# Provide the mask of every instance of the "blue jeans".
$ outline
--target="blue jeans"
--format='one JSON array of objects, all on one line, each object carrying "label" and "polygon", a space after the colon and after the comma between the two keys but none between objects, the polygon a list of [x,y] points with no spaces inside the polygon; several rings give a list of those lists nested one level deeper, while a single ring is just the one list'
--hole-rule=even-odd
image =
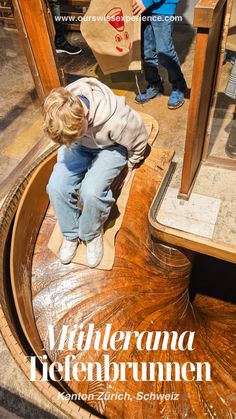
[{"label": "blue jeans", "polygon": [[[151,20],[144,22],[143,20],[142,25],[143,51],[143,59],[145,78],[148,83],[152,85],[160,85],[162,84],[160,76],[158,72],[158,65],[160,64],[164,66],[168,73],[168,80],[173,86],[173,88],[177,88],[183,91],[186,89],[186,85],[182,71],[181,71],[179,59],[174,46],[172,36],[174,23],[169,20],[167,22],[165,19],[167,15],[149,15],[148,13],[144,14]],[[161,21],[154,20],[156,16],[161,17]]]},{"label": "blue jeans", "polygon": [[72,240],[79,238],[86,241],[97,237],[100,233],[103,226],[109,215],[112,206],[115,201],[111,189],[111,185],[114,179],[118,176],[122,169],[127,163],[127,149],[120,145],[115,145],[101,149],[91,149],[74,143],[69,150],[66,146],[59,147],[58,158],[47,186],[47,191],[49,195],[51,203],[56,213],[57,219],[62,233],[65,238]]}]

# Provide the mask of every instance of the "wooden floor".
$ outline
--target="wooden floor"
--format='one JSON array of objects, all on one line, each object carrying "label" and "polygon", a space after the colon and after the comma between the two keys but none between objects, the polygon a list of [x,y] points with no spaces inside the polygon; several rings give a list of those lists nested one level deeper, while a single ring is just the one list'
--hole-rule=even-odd
[{"label": "wooden floor", "polygon": [[[212,382],[165,381],[139,382],[130,379],[126,382],[117,381],[99,382],[68,382],[69,390],[75,393],[96,394],[101,391],[107,394],[128,393],[133,400],[91,400],[86,402],[99,413],[109,418],[149,419],[154,418],[232,418],[236,411],[236,338],[236,305],[198,293],[191,304],[189,297],[189,276],[190,262],[184,258],[182,266],[174,264],[164,269],[159,266],[159,259],[156,255],[155,246],[149,236],[147,217],[150,206],[163,175],[157,163],[156,149],[136,172],[122,225],[116,240],[116,258],[112,271],[93,270],[73,263],[63,267],[55,256],[47,249],[47,243],[55,223],[50,209],[42,225],[36,245],[33,263],[32,290],[33,307],[38,331],[51,360],[62,362],[68,353],[76,355],[76,361],[88,362],[101,360],[104,354],[108,354],[113,362],[180,362],[207,362],[211,364]],[[112,323],[112,330],[147,331],[195,331],[194,351],[138,351],[133,346],[127,351],[105,351],[50,351],[47,337],[47,325],[53,324],[58,339],[63,325],[82,324],[86,331],[89,323],[95,323],[95,329],[103,333],[107,323]],[[141,401],[135,399],[138,392],[179,394],[179,400],[168,400],[164,401],[152,400]]]}]

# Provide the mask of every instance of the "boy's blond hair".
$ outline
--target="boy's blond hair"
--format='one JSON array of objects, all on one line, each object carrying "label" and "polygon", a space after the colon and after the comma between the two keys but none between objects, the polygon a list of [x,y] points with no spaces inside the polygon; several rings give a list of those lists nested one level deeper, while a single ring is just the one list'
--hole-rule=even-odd
[{"label": "boy's blond hair", "polygon": [[54,142],[67,145],[68,146],[76,140],[80,131],[83,120],[85,116],[83,106],[78,96],[60,86],[59,88],[53,89],[44,102],[43,107],[44,125],[44,129]]}]

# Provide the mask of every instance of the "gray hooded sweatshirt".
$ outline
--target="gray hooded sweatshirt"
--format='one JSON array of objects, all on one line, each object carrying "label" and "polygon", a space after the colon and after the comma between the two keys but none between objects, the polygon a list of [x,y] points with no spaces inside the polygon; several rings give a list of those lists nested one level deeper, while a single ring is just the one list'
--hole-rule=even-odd
[{"label": "gray hooded sweatshirt", "polygon": [[128,161],[131,166],[139,162],[143,159],[148,137],[148,135],[142,119],[139,114],[128,106],[125,102],[125,97],[117,96],[108,87],[95,78],[82,78],[65,87],[70,91],[77,95],[84,95],[90,101],[89,118],[89,124],[87,132],[83,137],[79,139],[79,144],[91,148],[102,148],[110,146],[116,143],[125,147],[128,151]]}]

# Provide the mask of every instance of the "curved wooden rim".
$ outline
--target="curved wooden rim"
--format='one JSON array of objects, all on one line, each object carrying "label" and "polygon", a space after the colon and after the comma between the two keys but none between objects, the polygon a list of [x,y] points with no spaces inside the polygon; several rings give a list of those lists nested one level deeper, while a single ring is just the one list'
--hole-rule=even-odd
[{"label": "curved wooden rim", "polygon": [[[42,345],[35,322],[31,300],[25,289],[30,290],[31,272],[31,261],[33,254],[30,254],[34,245],[41,223],[47,209],[49,201],[45,189],[45,184],[56,160],[57,151],[55,151],[50,155],[36,168],[29,181],[21,198],[16,215],[12,233],[10,257],[10,265],[11,283],[15,305],[20,323],[23,331],[34,352],[39,356],[45,354],[42,350]],[[29,212],[27,225],[24,224],[25,220],[24,214]],[[35,199],[35,192],[38,192],[38,199]],[[29,236],[31,239],[29,243]]]},{"label": "curved wooden rim", "polygon": [[[0,213],[0,231],[6,233],[1,235],[0,257],[1,263],[1,268],[4,269],[3,260],[5,256],[6,248],[6,242],[11,239],[11,225],[23,194],[25,195],[30,188],[34,179],[45,166],[54,159],[56,152],[54,146],[46,152],[22,175],[17,184],[13,186],[6,198]],[[33,352],[30,350],[25,349],[25,340],[20,331],[16,330],[9,313],[17,307],[4,307],[4,299],[3,284],[1,284],[0,302],[0,329],[5,342],[11,353],[14,359],[25,375],[30,381],[30,362],[28,357],[37,354],[37,351]],[[40,393],[67,416],[73,418],[95,418],[99,416],[93,414],[71,400],[62,400],[58,399],[60,392],[64,390],[63,386],[60,390],[49,382],[41,381],[42,377],[41,373],[37,371],[37,381],[31,383],[40,391]],[[19,320],[21,320],[21,326],[25,329],[23,318],[19,316]],[[35,341],[30,341],[32,349],[34,349]],[[19,310],[19,304],[15,294],[15,298]],[[21,201],[19,208],[22,208],[23,204]],[[26,329],[26,337],[29,338],[28,334]],[[4,282],[4,277],[1,281]],[[15,293],[16,288],[14,284]],[[20,311],[22,316],[22,309]]]}]

